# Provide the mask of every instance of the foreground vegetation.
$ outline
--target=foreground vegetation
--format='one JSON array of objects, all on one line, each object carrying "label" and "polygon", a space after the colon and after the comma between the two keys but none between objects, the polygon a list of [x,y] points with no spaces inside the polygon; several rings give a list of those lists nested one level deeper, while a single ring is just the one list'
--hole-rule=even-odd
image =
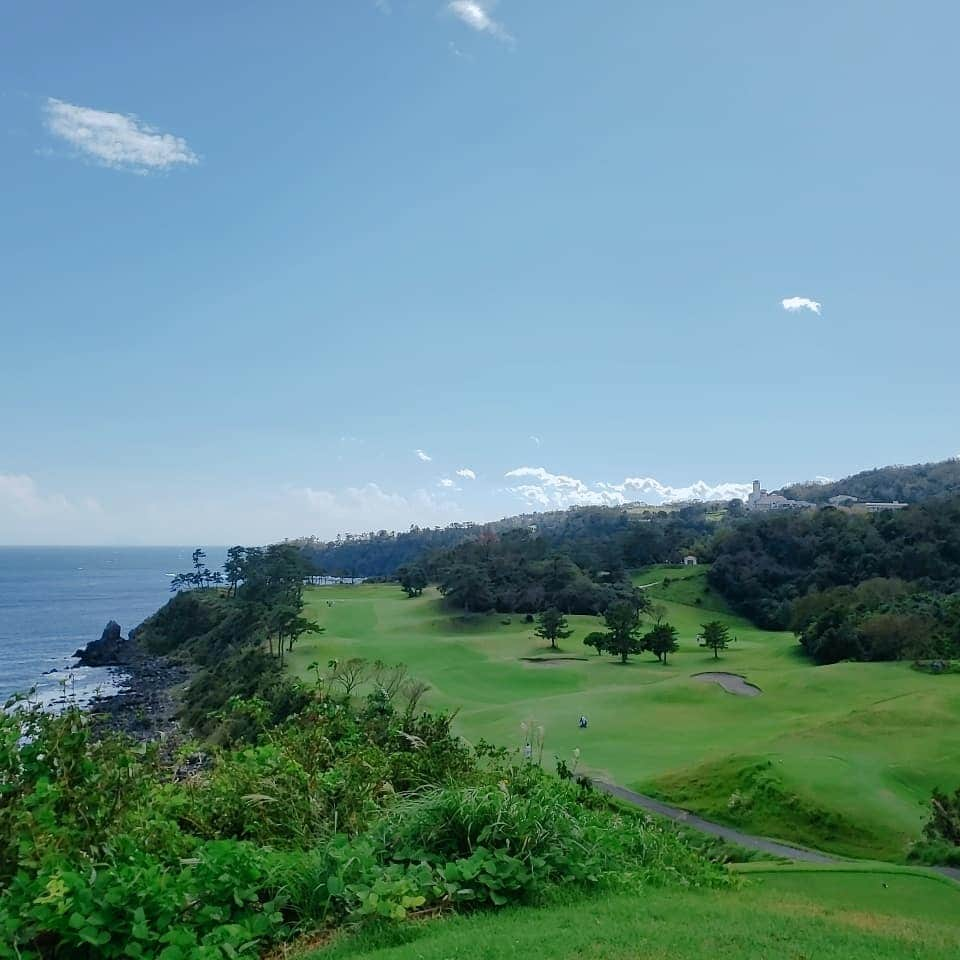
[{"label": "foreground vegetation", "polygon": [[671,831],[608,808],[601,798],[491,747],[469,748],[451,736],[446,716],[414,713],[378,689],[359,701],[332,692],[337,685],[322,678],[308,708],[274,728],[262,701],[235,701],[230,707],[250,720],[245,740],[213,753],[210,768],[178,782],[153,748],[135,746],[117,737],[92,737],[90,718],[73,708],[59,717],[24,711],[0,720],[0,958],[147,958],[197,960],[258,955],[270,942],[367,918],[397,920],[422,910],[530,903],[558,888],[633,891],[661,884],[713,885],[724,882],[721,872]]}]

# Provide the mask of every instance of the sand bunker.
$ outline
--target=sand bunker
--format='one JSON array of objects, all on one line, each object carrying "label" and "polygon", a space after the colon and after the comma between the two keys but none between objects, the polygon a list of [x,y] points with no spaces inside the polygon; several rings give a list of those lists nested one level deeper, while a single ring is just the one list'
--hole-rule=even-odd
[{"label": "sand bunker", "polygon": [[761,689],[753,684],[747,682],[743,676],[724,672],[707,672],[694,675],[693,678],[704,682],[713,682],[718,684],[726,691],[734,695],[752,697],[762,693]]},{"label": "sand bunker", "polygon": [[586,662],[588,658],[580,657],[541,657],[537,658],[529,657],[523,657],[519,659],[527,666],[534,666],[557,667],[566,665],[572,662]]}]

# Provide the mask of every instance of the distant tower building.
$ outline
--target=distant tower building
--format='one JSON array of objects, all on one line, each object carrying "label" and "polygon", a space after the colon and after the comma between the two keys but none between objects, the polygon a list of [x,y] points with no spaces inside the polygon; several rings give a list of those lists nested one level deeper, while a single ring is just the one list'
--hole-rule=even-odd
[{"label": "distant tower building", "polygon": [[806,501],[792,500],[776,493],[770,493],[762,489],[759,480],[753,480],[752,490],[747,499],[746,510],[765,512],[770,511],[813,508],[816,504]]}]

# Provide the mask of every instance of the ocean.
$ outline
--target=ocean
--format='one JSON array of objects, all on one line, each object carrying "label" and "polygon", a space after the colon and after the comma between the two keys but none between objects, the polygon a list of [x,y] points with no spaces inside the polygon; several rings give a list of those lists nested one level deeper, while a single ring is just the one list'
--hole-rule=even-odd
[{"label": "ocean", "polygon": [[[170,576],[190,569],[193,547],[115,547],[111,548],[21,547],[0,547],[0,705],[14,693],[36,687],[36,697],[50,704],[65,693],[85,702],[96,692],[111,692],[122,678],[111,668],[72,667],[74,651],[99,636],[111,618],[121,624],[123,637],[170,598]],[[220,567],[225,557],[225,547],[204,547],[211,571]]]}]

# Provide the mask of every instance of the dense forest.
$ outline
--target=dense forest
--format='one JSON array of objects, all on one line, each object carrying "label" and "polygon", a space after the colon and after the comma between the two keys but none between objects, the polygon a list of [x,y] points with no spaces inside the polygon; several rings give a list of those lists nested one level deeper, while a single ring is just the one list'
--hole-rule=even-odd
[{"label": "dense forest", "polygon": [[738,609],[761,626],[772,629],[793,629],[809,654],[820,663],[846,659],[888,659],[954,656],[960,651],[960,542],[960,497],[932,499],[905,510],[863,515],[832,509],[753,517],[734,523],[716,536],[710,583]]},{"label": "dense forest", "polygon": [[427,558],[422,565],[428,578],[436,581],[449,603],[464,610],[535,613],[552,607],[564,613],[600,614],[618,601],[633,596],[628,570],[662,561],[678,561],[684,553],[694,549],[706,550],[714,529],[704,506],[692,506],[676,511],[644,514],[639,518],[619,509],[585,508],[566,512],[563,522],[544,529],[518,529],[499,535],[491,534]]},{"label": "dense forest", "polygon": [[834,496],[841,495],[853,496],[861,500],[915,503],[934,497],[950,494],[960,494],[960,457],[945,461],[905,466],[890,466],[868,470],[835,482],[825,484],[816,482],[798,483],[785,487],[781,492],[789,498],[824,503]]},{"label": "dense forest", "polygon": [[311,537],[290,542],[299,548],[309,560],[318,574],[346,578],[377,578],[393,576],[400,567],[417,561],[429,552],[448,549],[480,536],[490,526],[465,523],[455,523],[442,528],[421,528],[413,525],[407,532],[394,532],[382,530],[361,535],[339,535],[335,540],[323,542]]}]

